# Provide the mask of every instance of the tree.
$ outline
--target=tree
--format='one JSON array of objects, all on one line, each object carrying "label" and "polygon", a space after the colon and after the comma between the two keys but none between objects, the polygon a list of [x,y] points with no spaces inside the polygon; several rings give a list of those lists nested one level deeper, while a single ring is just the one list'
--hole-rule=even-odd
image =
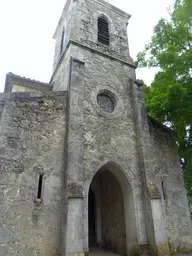
[{"label": "tree", "polygon": [[175,4],[170,12],[170,20],[161,19],[155,27],[151,41],[148,45],[145,46],[145,50],[137,54],[137,62],[139,67],[158,67],[159,71],[156,75],[153,82],[150,87],[145,87],[144,90],[148,113],[155,118],[168,125],[177,132],[178,136],[179,152],[181,160],[181,164],[184,174],[186,186],[189,198],[192,203],[192,0],[175,0]]}]

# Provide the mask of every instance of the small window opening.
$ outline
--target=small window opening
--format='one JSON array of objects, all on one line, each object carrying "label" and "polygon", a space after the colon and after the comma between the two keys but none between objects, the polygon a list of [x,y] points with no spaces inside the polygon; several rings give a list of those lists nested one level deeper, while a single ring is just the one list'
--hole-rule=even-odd
[{"label": "small window opening", "polygon": [[37,195],[37,199],[41,199],[42,197],[42,192],[43,178],[43,174],[39,174],[38,190]]},{"label": "small window opening", "polygon": [[167,193],[165,183],[163,180],[161,184],[162,187],[163,197],[165,201],[167,198]]},{"label": "small window opening", "polygon": [[102,93],[97,96],[97,101],[101,109],[105,111],[106,112],[111,113],[113,112],[115,108],[115,103],[114,105],[115,100],[110,96],[108,94]]},{"label": "small window opening", "polygon": [[109,24],[107,18],[103,16],[102,16],[98,18],[98,41],[101,43],[109,46],[110,41],[109,32]]},{"label": "small window opening", "polygon": [[63,27],[63,29],[61,38],[61,42],[60,55],[63,51],[64,41],[65,31]]}]

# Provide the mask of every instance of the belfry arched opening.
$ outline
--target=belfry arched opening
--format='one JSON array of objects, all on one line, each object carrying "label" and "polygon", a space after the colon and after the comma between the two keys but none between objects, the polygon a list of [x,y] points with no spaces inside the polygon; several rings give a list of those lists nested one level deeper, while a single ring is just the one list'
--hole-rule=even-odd
[{"label": "belfry arched opening", "polygon": [[89,227],[89,247],[90,251],[100,248],[101,249],[105,249],[122,255],[126,255],[129,246],[127,243],[129,239],[129,234],[127,234],[126,221],[125,215],[126,217],[125,206],[127,211],[127,205],[126,201],[129,200],[129,207],[133,212],[133,201],[128,197],[124,198],[124,190],[122,187],[121,180],[124,179],[124,183],[126,181],[122,174],[120,175],[118,174],[122,171],[112,164],[107,164],[98,171],[94,177],[90,186],[89,193],[88,207]]}]

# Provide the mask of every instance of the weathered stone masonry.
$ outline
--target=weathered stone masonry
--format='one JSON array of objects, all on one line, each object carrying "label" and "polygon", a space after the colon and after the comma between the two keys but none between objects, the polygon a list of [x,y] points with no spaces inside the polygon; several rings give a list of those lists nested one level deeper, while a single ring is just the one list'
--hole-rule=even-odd
[{"label": "weathered stone masonry", "polygon": [[[63,180],[64,158],[65,152],[64,147],[65,143],[66,121],[67,92],[32,92],[30,93],[14,93],[2,95],[0,97],[4,99],[4,107],[1,119],[0,134],[0,159],[1,181],[0,191],[1,195],[0,212],[0,255],[56,255],[60,250],[61,216],[61,194],[62,196],[61,181]],[[42,198],[42,203],[36,202],[39,176],[40,172],[44,174],[44,180]]]},{"label": "weathered stone masonry", "polygon": [[[192,248],[192,224],[178,154],[175,135],[172,131],[147,115],[140,82],[136,80],[135,67],[129,52],[127,36],[127,26],[130,15],[102,0],[68,0],[64,8],[54,36],[56,43],[53,71],[50,83],[46,84],[9,73],[6,78],[5,93],[0,95],[0,256],[26,256],[86,255],[94,250],[103,248],[122,255],[170,255],[169,247],[175,249],[179,246],[185,248]],[[109,30],[109,46],[98,41],[98,17],[105,17]]]}]

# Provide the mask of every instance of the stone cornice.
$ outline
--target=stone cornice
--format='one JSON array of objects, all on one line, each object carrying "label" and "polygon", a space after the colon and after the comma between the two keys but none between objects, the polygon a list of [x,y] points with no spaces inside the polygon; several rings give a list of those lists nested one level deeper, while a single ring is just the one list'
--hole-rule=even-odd
[{"label": "stone cornice", "polygon": [[86,50],[91,51],[98,54],[116,61],[123,63],[123,64],[131,67],[136,69],[137,67],[131,61],[131,63],[127,61],[111,55],[98,50],[89,46],[83,44],[79,42],[76,42],[72,40],[70,40],[67,45],[65,50],[61,56],[55,69],[53,72],[52,76],[50,80],[50,85],[51,83],[53,78],[59,67],[60,66],[63,59],[65,57],[68,50],[70,46],[70,45],[74,45]]},{"label": "stone cornice", "polygon": [[102,5],[103,6],[104,6],[109,9],[115,12],[128,20],[131,18],[131,15],[115,6],[109,3],[104,0],[91,0]]}]

